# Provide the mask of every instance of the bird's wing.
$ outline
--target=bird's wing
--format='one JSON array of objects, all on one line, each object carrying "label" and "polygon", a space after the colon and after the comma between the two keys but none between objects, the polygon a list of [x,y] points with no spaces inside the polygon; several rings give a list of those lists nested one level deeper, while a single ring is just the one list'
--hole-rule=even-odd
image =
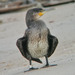
[{"label": "bird's wing", "polygon": [[47,54],[49,58],[52,54],[53,54],[58,44],[58,39],[54,36],[50,34],[50,31],[48,34],[48,42],[49,46],[48,50],[48,54]]},{"label": "bird's wing", "polygon": [[21,37],[23,38],[19,38],[16,43],[16,44],[22,55],[26,58],[27,58],[27,53],[28,55],[27,50],[27,38],[25,37]]}]

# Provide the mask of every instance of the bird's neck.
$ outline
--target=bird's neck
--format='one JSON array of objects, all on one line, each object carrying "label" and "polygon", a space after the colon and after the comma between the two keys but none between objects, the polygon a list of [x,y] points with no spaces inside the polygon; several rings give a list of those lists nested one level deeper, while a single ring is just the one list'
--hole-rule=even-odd
[{"label": "bird's neck", "polygon": [[32,23],[35,21],[33,20],[29,19],[31,20],[26,20],[26,24],[28,28],[31,27]]},{"label": "bird's neck", "polygon": [[41,26],[46,24],[41,20],[29,20],[27,21],[26,22],[28,28]]}]

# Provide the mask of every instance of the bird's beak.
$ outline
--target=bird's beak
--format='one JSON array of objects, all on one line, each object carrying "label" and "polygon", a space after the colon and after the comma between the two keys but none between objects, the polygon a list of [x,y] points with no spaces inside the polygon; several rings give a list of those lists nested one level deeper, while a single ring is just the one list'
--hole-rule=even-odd
[{"label": "bird's beak", "polygon": [[42,16],[49,11],[54,10],[54,8],[47,8],[49,9],[45,8],[47,9],[42,9],[44,10],[38,13],[37,19]]},{"label": "bird's beak", "polygon": [[44,10],[40,12],[37,14],[41,17],[42,16],[47,12],[51,10],[53,10],[53,8],[51,9],[42,9]]},{"label": "bird's beak", "polygon": [[43,11],[38,13],[39,16],[43,16],[46,12],[47,11]]}]

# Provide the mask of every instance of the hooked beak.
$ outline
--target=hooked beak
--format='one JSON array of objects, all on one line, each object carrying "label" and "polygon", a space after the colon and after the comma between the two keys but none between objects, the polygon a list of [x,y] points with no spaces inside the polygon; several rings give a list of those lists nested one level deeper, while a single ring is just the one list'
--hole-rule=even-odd
[{"label": "hooked beak", "polygon": [[52,9],[45,9],[37,14],[41,17],[42,16],[47,12],[51,10]]},{"label": "hooked beak", "polygon": [[54,8],[45,8],[47,9],[43,9],[43,11],[39,12],[37,16],[36,15],[36,20],[42,16],[49,11],[54,10]]}]

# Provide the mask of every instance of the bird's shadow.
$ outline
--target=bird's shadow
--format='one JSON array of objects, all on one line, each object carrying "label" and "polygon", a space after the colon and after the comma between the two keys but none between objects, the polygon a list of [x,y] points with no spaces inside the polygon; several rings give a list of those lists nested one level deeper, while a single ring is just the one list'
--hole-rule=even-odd
[{"label": "bird's shadow", "polygon": [[51,64],[51,65],[44,67],[45,66],[37,68],[36,68],[32,70],[25,70],[24,73],[36,70],[38,70],[51,67],[57,66],[57,64]]},{"label": "bird's shadow", "polygon": [[42,65],[40,68],[32,70],[29,70],[29,68],[22,69],[21,71],[15,73],[14,75],[16,74],[16,75],[29,72],[33,71],[37,71],[38,70],[47,68],[57,66],[57,64],[52,64],[46,67],[42,67]]}]

